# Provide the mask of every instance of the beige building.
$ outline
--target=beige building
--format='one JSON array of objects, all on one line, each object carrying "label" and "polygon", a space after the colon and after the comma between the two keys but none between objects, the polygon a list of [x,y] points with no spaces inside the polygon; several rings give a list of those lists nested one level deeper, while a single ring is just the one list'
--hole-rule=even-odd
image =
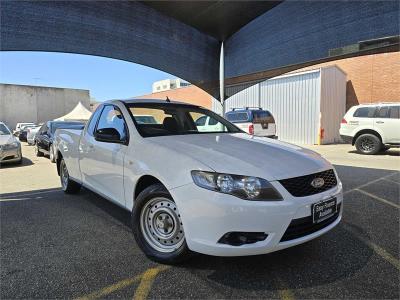
[{"label": "beige building", "polygon": [[10,129],[14,128],[18,122],[26,122],[41,123],[61,117],[70,112],[81,102],[83,106],[89,109],[90,105],[90,94],[88,90],[36,86],[5,84],[0,84],[0,121],[4,122]]}]

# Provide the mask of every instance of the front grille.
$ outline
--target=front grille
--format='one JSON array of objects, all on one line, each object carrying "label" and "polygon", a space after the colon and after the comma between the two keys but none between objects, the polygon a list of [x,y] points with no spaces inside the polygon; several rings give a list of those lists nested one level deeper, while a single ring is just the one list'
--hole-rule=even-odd
[{"label": "front grille", "polygon": [[326,227],[334,222],[338,217],[340,213],[341,203],[338,203],[337,208],[337,212],[333,215],[327,219],[319,223],[313,223],[312,216],[296,219],[292,220],[280,241],[281,242],[287,241],[303,237],[318,231]]},{"label": "front grille", "polygon": [[[311,195],[323,192],[332,188],[337,185],[337,180],[334,172],[331,168],[330,170],[308,175],[286,179],[280,180],[279,181],[286,189],[289,193],[296,197],[302,197]],[[320,187],[316,188],[311,185],[311,182],[317,178],[322,178],[324,181],[324,185]]]}]

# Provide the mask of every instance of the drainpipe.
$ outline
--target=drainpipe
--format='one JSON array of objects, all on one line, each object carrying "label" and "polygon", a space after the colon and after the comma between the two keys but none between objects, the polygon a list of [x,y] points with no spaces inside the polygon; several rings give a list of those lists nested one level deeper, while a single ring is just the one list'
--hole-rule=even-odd
[{"label": "drainpipe", "polygon": [[225,101],[224,94],[225,90],[224,77],[224,44],[225,43],[221,42],[220,57],[219,76],[220,97],[220,100],[222,108],[222,116],[224,115],[225,111]]}]

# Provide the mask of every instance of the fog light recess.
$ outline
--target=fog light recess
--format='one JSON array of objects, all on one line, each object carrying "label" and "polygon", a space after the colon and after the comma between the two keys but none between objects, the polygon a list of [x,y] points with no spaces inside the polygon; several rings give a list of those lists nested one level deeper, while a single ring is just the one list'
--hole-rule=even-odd
[{"label": "fog light recess", "polygon": [[266,233],[262,232],[229,232],[225,234],[219,239],[218,243],[231,245],[232,246],[240,246],[246,244],[252,244],[261,241],[265,240],[268,236]]}]

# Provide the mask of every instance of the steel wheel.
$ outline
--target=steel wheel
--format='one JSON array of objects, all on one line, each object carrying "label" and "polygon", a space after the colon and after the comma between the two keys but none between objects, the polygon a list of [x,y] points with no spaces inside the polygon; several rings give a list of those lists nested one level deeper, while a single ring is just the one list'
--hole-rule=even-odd
[{"label": "steel wheel", "polygon": [[147,202],[141,210],[140,219],[140,228],[143,235],[148,244],[154,249],[160,252],[167,253],[171,253],[180,247],[184,242],[184,233],[181,218],[175,203],[170,199],[162,197],[157,197]]},{"label": "steel wheel", "polygon": [[62,187],[62,188],[64,191],[66,190],[68,186],[69,176],[67,168],[65,163],[63,159],[60,164],[60,176]]}]

